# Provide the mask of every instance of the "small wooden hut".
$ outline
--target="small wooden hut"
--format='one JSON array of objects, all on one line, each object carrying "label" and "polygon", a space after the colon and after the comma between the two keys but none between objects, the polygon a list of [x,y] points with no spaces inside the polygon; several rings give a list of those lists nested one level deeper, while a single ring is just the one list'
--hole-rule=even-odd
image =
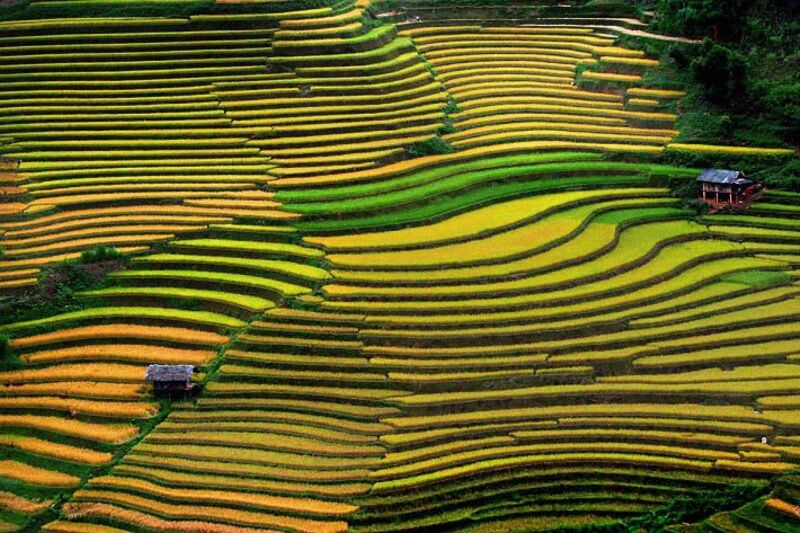
[{"label": "small wooden hut", "polygon": [[763,188],[761,184],[746,178],[745,174],[741,171],[736,170],[706,169],[696,180],[701,183],[701,200],[715,208],[731,206],[747,207]]},{"label": "small wooden hut", "polygon": [[168,365],[152,364],[147,367],[145,378],[146,382],[152,384],[154,392],[158,394],[174,396],[181,395],[186,395],[190,393],[194,386],[191,381],[194,371],[194,365]]}]

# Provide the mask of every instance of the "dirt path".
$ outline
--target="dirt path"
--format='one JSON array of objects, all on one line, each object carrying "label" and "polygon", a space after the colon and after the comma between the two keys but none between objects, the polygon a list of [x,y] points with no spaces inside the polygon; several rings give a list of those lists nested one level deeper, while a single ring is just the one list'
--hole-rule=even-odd
[{"label": "dirt path", "polygon": [[[671,36],[654,33],[643,30],[626,28],[622,26],[610,25],[578,24],[563,24],[558,26],[575,27],[584,27],[609,30],[628,35],[665,41],[686,43],[689,44],[698,44],[702,41],[679,37]],[[526,27],[534,27],[549,26],[543,24],[525,24]]]}]

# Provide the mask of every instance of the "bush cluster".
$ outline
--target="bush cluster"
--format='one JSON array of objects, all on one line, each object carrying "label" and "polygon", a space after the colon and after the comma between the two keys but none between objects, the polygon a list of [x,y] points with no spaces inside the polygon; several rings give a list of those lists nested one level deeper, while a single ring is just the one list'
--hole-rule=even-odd
[{"label": "bush cluster", "polygon": [[454,152],[454,148],[447,142],[440,137],[436,136],[428,140],[415,143],[408,147],[408,153],[414,157],[418,157],[432,155],[445,154]]},{"label": "bush cluster", "polygon": [[44,268],[40,273],[38,282],[32,289],[18,295],[0,300],[0,324],[36,319],[86,308],[90,303],[79,292],[101,288],[108,283],[107,274],[125,267],[125,256],[113,247],[98,246],[83,251],[78,261],[65,262]]},{"label": "bush cluster", "polygon": [[104,246],[100,245],[82,251],[80,258],[80,262],[83,264],[87,264],[119,259],[124,256],[116,248],[109,246]]}]

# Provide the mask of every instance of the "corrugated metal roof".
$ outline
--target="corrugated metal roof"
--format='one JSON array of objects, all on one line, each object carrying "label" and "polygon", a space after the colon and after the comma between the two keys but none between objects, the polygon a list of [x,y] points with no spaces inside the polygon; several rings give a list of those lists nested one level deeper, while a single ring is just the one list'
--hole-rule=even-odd
[{"label": "corrugated metal roof", "polygon": [[152,364],[148,366],[145,377],[146,382],[167,381],[183,381],[190,380],[194,371],[194,365],[166,365]]},{"label": "corrugated metal roof", "polygon": [[743,172],[735,170],[711,169],[707,169],[698,177],[697,181],[718,184],[745,184],[752,183],[752,181],[745,178],[745,176]]}]

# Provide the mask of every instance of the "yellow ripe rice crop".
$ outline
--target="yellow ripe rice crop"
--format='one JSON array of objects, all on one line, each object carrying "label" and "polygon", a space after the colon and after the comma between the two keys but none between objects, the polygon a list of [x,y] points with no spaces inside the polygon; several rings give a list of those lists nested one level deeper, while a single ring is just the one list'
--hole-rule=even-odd
[{"label": "yellow ripe rice crop", "polygon": [[596,122],[598,118],[609,118],[613,117],[633,119],[674,122],[678,116],[671,113],[640,112],[618,109],[583,107],[577,108],[573,106],[564,105],[521,102],[519,98],[507,97],[498,97],[493,100],[498,104],[473,106],[470,110],[468,105],[460,116],[472,119],[472,118],[495,114],[516,113],[523,111],[540,115],[542,111],[547,113],[572,114],[575,120],[588,123]]},{"label": "yellow ripe rice crop", "polygon": [[[608,143],[586,143],[563,141],[530,141],[494,145],[469,149],[450,154],[437,155],[420,157],[372,169],[325,176],[279,179],[270,183],[278,187],[290,187],[350,183],[396,176],[408,173],[419,169],[436,165],[468,161],[477,158],[540,150],[578,150],[582,149],[604,151],[626,151],[648,153],[662,153],[663,147],[633,146]],[[634,113],[635,118],[665,119],[671,115],[660,114]],[[574,112],[573,108],[565,107],[566,112]]]},{"label": "yellow ripe rice crop", "polygon": [[[340,457],[331,457],[297,454],[281,451],[271,451],[252,448],[230,448],[236,452],[228,456],[230,461],[237,463],[283,466],[287,468],[313,468],[324,471],[335,470],[347,470],[368,468],[380,462],[380,456]],[[186,443],[173,444],[163,443],[152,444],[145,442],[137,444],[136,451],[140,453],[160,457],[167,455],[171,457],[201,461],[218,461],[221,447],[213,445],[197,445]]]},{"label": "yellow ripe rice crop", "polygon": [[145,371],[144,367],[120,364],[88,363],[86,364],[66,364],[37,369],[26,369],[0,372],[0,383],[23,383],[80,380],[88,381],[100,377],[109,382],[128,382],[143,383]]},{"label": "yellow ripe rice crop", "polygon": [[662,98],[680,98],[687,94],[683,91],[665,90],[645,88],[630,88],[625,92],[629,95],[645,97]]},{"label": "yellow ripe rice crop", "polygon": [[13,215],[21,212],[28,206],[22,203],[16,202],[11,203],[0,203],[0,215]]},{"label": "yellow ripe rice crop", "polygon": [[[484,207],[431,224],[403,229],[343,236],[319,237],[309,237],[304,240],[312,244],[335,250],[362,249],[380,249],[388,245],[392,247],[405,246],[431,245],[437,243],[444,243],[452,239],[462,240],[466,237],[477,237],[483,233],[515,225],[551,211],[560,210],[589,201],[601,201],[609,195],[609,191],[595,190],[593,191],[574,191],[541,195],[508,201]],[[618,189],[623,196],[639,196],[646,192],[660,191],[656,189]]]},{"label": "yellow ripe rice crop", "polygon": [[24,278],[22,279],[17,279],[5,281],[0,281],[0,288],[8,288],[6,289],[18,288],[37,284],[37,278]]},{"label": "yellow ripe rice crop", "polygon": [[2,414],[0,418],[0,425],[10,427],[30,428],[53,432],[99,442],[118,444],[131,439],[138,433],[138,428],[131,425],[108,425],[63,418],[33,415],[10,415]]},{"label": "yellow ripe rice crop", "polygon": [[738,461],[723,459],[718,459],[714,465],[715,469],[740,471],[745,472],[766,474],[773,475],[787,472],[797,468],[797,464],[782,462],[754,462]]},{"label": "yellow ripe rice crop", "polygon": [[[528,60],[536,60],[577,63],[580,59],[591,57],[591,53],[586,51],[577,51],[562,49],[556,49],[544,47],[521,47],[507,46],[488,49],[484,47],[465,47],[452,50],[436,50],[424,53],[426,57],[435,66],[459,61],[484,61],[489,62],[516,58]],[[583,45],[587,48],[594,48],[591,46]]]},{"label": "yellow ripe rice crop", "polygon": [[168,234],[131,234],[91,238],[59,242],[35,247],[9,250],[5,252],[6,257],[40,254],[45,254],[70,249],[84,249],[99,245],[140,244],[148,243],[159,240],[168,240],[174,238],[175,234]]},{"label": "yellow ripe rice crop", "polygon": [[606,417],[613,416],[658,417],[674,419],[687,418],[701,420],[714,420],[763,423],[765,419],[751,408],[737,405],[704,405],[696,403],[664,404],[647,404],[641,403],[621,404],[599,403],[600,404],[568,405],[478,411],[446,415],[426,415],[411,417],[399,417],[383,418],[382,422],[407,431],[411,429],[431,429],[443,426],[463,426],[493,422],[498,423],[528,420],[543,420],[568,417]]},{"label": "yellow ripe rice crop", "polygon": [[618,46],[608,46],[606,47],[594,47],[593,51],[601,56],[612,56],[635,57],[645,57],[645,52],[641,50],[636,50]]},{"label": "yellow ripe rice crop", "polygon": [[592,80],[624,82],[629,83],[636,83],[641,81],[642,77],[639,75],[632,75],[603,72],[586,71],[582,75],[583,78]]},{"label": "yellow ripe rice crop", "polygon": [[[82,490],[75,493],[75,499],[80,500],[95,500],[128,506],[181,520],[214,520],[218,522],[239,524],[264,528],[274,527],[291,530],[303,533],[332,533],[345,532],[347,525],[343,522],[330,522],[277,515],[219,507],[188,505],[176,505],[129,494],[114,492],[87,490]],[[151,527],[149,520],[142,521],[134,524]],[[166,531],[182,531],[171,527]],[[67,515],[72,513],[64,507]],[[198,531],[194,529],[189,531]]]},{"label": "yellow ripe rice crop", "polygon": [[102,476],[93,479],[90,485],[94,488],[101,487],[142,493],[157,497],[162,496],[189,502],[239,506],[251,508],[260,508],[275,511],[286,511],[324,516],[343,516],[354,512],[359,507],[348,504],[322,501],[304,498],[299,498],[219,490],[183,489],[161,486],[141,479],[124,477]]},{"label": "yellow ripe rice crop", "polygon": [[798,506],[790,504],[778,498],[770,498],[763,504],[768,508],[788,517],[796,521],[800,521],[800,509]]},{"label": "yellow ripe rice crop", "polygon": [[471,372],[441,372],[431,373],[427,372],[415,373],[389,372],[389,378],[392,382],[412,384],[431,383],[461,383],[473,380],[509,379],[525,377],[531,378],[534,374],[534,369],[512,369],[508,370],[481,371]]},{"label": "yellow ripe rice crop", "polygon": [[760,156],[788,156],[796,153],[793,149],[749,147],[694,144],[671,143],[667,147],[668,150],[686,151],[691,152],[707,153]]},{"label": "yellow ripe rice crop", "polygon": [[751,437],[722,435],[711,433],[683,432],[679,433],[667,430],[647,430],[637,429],[601,428],[560,429],[530,430],[524,430],[512,432],[513,437],[525,442],[547,442],[559,439],[563,442],[568,442],[575,438],[591,437],[596,440],[648,440],[646,441],[673,443],[680,446],[693,445],[734,449],[741,444],[751,442]]},{"label": "yellow ripe rice crop", "polygon": [[663,136],[604,133],[580,131],[572,131],[564,129],[554,130],[529,130],[522,132],[505,132],[471,137],[461,140],[452,141],[455,146],[464,147],[525,139],[541,138],[548,139],[555,139],[559,138],[581,140],[618,142],[665,145],[671,141],[673,137]]},{"label": "yellow ripe rice crop", "polygon": [[[25,239],[10,239],[6,240],[6,244],[9,250],[14,249],[27,249],[34,246],[47,244],[59,240],[69,240],[79,238],[97,237],[117,233],[130,232],[130,227],[118,228],[120,227],[109,227],[93,226],[95,227],[83,228],[67,232],[51,233],[50,235],[33,237]],[[162,225],[141,225],[136,228],[139,232],[152,234],[161,233],[167,233],[172,234],[180,232],[194,232],[203,230],[206,226]]]},{"label": "yellow ripe rice crop", "polygon": [[617,64],[650,67],[657,67],[660,63],[656,60],[646,59],[635,57],[623,57],[601,56],[600,61],[601,63],[612,64]]},{"label": "yellow ripe rice crop", "polygon": [[148,418],[154,415],[159,409],[153,404],[142,402],[95,401],[55,396],[40,396],[28,397],[24,396],[10,397],[0,397],[0,409],[44,409],[68,411],[70,415],[79,414],[106,417],[129,418]]},{"label": "yellow ripe rice crop", "polygon": [[630,105],[634,105],[651,107],[655,107],[660,105],[659,101],[654,99],[636,98],[631,98],[626,102]]},{"label": "yellow ripe rice crop", "polygon": [[37,438],[14,435],[4,435],[0,434],[0,445],[19,449],[34,454],[72,462],[96,466],[109,463],[113,456],[109,453],[57,443]]},{"label": "yellow ripe rice crop", "polygon": [[95,219],[99,217],[122,217],[135,215],[140,216],[157,216],[161,215],[178,216],[182,215],[201,216],[213,216],[206,210],[198,209],[180,205],[161,206],[157,205],[141,205],[135,206],[91,208],[66,211],[40,217],[35,219],[16,222],[9,222],[3,226],[13,230],[34,229],[41,231],[49,229],[52,224],[83,220]]},{"label": "yellow ripe rice crop", "polygon": [[[29,259],[19,260],[14,261],[14,265],[18,267],[37,267],[62,261],[72,259],[76,259],[80,257],[80,252],[71,252],[69,253],[61,254]],[[122,253],[131,253],[144,251],[148,249],[147,247],[121,247],[117,249]]]},{"label": "yellow ripe rice crop", "polygon": [[[137,363],[160,364],[188,364],[202,366],[215,357],[215,352],[211,351],[182,349],[159,346],[130,344],[87,344],[79,346],[40,351],[21,355],[21,361],[31,364],[77,361],[123,361]],[[139,373],[141,369],[135,366],[107,365],[118,373],[98,374],[112,379],[135,380],[140,380]],[[198,337],[204,340],[204,332],[197,331]],[[191,339],[190,335],[193,330],[186,330],[187,340]],[[111,326],[108,330],[110,336],[115,326]],[[95,326],[91,328],[105,329],[105,326]],[[91,363],[91,367],[95,367],[101,363]],[[87,379],[90,375],[83,373],[83,377]],[[214,336],[219,338],[228,339],[222,336]],[[122,376],[132,376],[126,379]],[[55,339],[60,336],[55,334]]]},{"label": "yellow ripe rice crop", "polygon": [[[364,469],[344,469],[328,470],[279,467],[255,464],[214,461],[210,459],[204,460],[197,460],[172,457],[152,456],[132,452],[125,456],[124,463],[116,468],[151,470],[158,468],[160,472],[165,473],[165,482],[183,479],[183,475],[195,477],[210,478],[215,475],[234,476],[238,479],[255,479],[262,482],[264,478],[286,480],[304,483],[323,483],[356,481],[365,479],[368,475],[368,471]],[[331,494],[335,494],[337,490],[336,486],[331,486]],[[201,469],[205,474],[191,474]],[[122,470],[115,470],[116,474]]]},{"label": "yellow ripe rice crop", "polygon": [[[482,35],[484,32],[495,33],[509,33],[513,35],[559,34],[568,35],[584,35],[593,33],[593,28],[563,27],[558,27],[545,25],[536,27],[530,26],[522,27],[500,26],[485,26],[478,28]],[[442,31],[442,27],[437,27],[436,31]]]},{"label": "yellow ripe rice crop", "polygon": [[[724,363],[728,364],[745,363],[750,359],[757,357],[763,358],[772,356],[776,359],[782,359],[787,355],[800,353],[797,340],[782,340],[749,344],[745,338],[735,346],[709,346],[701,349],[687,350],[667,355],[652,355],[637,358],[633,363],[636,368],[647,368],[674,367],[699,363],[708,365]],[[658,377],[667,381],[672,374],[659,374]],[[732,380],[733,374],[724,373],[721,377],[730,376]],[[621,380],[623,377],[609,378],[611,380]],[[741,367],[744,371],[750,367]],[[773,306],[779,308],[784,306]]]},{"label": "yellow ripe rice crop", "polygon": [[24,482],[33,485],[49,487],[67,488],[77,486],[80,482],[79,478],[71,475],[32,466],[17,461],[7,460],[2,460],[0,463],[0,477]]},{"label": "yellow ripe rice crop", "polygon": [[[646,454],[652,456],[669,457],[687,460],[713,461],[723,459],[733,462],[739,458],[737,453],[705,449],[700,445],[694,447],[607,441],[601,439],[594,442],[560,442],[541,444],[520,444],[513,446],[491,446],[490,439],[478,439],[476,443],[477,449],[464,451],[450,451],[448,446],[441,446],[441,455],[428,458],[423,455],[415,461],[393,463],[392,454],[388,455],[384,468],[372,471],[371,478],[379,480],[397,478],[426,473],[432,473],[456,466],[492,459],[500,459],[523,455],[553,455],[563,453],[595,453],[600,455],[617,453],[632,454]],[[438,446],[429,446],[430,451]]]},{"label": "yellow ripe rice crop", "polygon": [[60,521],[54,521],[42,527],[42,531],[49,533],[129,533],[129,531],[108,526],[90,523],[83,523]]},{"label": "yellow ripe rice crop", "polygon": [[[573,44],[590,45],[602,45],[607,46],[614,41],[607,39],[585,35],[573,35],[536,33],[486,30],[479,33],[473,32],[463,32],[443,34],[431,36],[416,37],[414,40],[420,49],[437,49],[446,48],[450,45],[454,48],[465,46],[471,47],[475,46],[479,47],[488,45],[489,50],[497,46],[529,45],[555,47],[568,47]],[[582,45],[581,49],[592,49]]]},{"label": "yellow ripe rice crop", "polygon": [[[486,107],[495,105],[510,104],[514,101],[527,106],[532,106],[537,104],[559,106],[568,108],[588,108],[597,113],[601,113],[605,110],[621,110],[624,105],[620,102],[595,101],[589,99],[554,96],[538,96],[534,93],[517,94],[513,91],[499,91],[491,89],[479,89],[461,95],[460,107],[464,110],[465,116],[475,109],[480,110]],[[578,111],[573,109],[572,113]]]},{"label": "yellow ripe rice crop", "polygon": [[628,395],[635,398],[639,395],[666,395],[678,398],[684,396],[711,395],[743,397],[755,397],[762,395],[784,393],[795,390],[800,384],[800,379],[783,379],[764,382],[756,381],[730,382],[703,382],[684,384],[665,383],[649,384],[645,387],[638,383],[599,383],[583,385],[546,386],[490,391],[480,391],[473,393],[442,393],[420,394],[391,398],[398,404],[410,407],[417,407],[486,401],[514,400],[523,397],[527,399],[553,397],[603,397]]},{"label": "yellow ripe rice crop", "polygon": [[103,216],[80,218],[47,225],[43,227],[36,227],[7,231],[6,236],[10,238],[24,238],[52,234],[57,234],[62,231],[87,226],[109,227],[128,226],[159,222],[163,223],[170,222],[183,225],[194,224],[209,224],[230,222],[229,218],[221,217],[182,215],[159,215],[155,215]]},{"label": "yellow ripe rice crop", "polygon": [[[480,122],[466,121],[471,123],[472,127],[465,126],[462,130],[456,133],[446,135],[445,138],[450,142],[469,138],[478,135],[499,132],[511,133],[519,130],[526,131],[536,129],[561,129],[573,131],[585,131],[599,133],[616,133],[642,135],[651,135],[674,136],[678,134],[678,130],[670,129],[638,128],[627,126],[618,126],[590,123],[574,122],[575,116],[570,116],[562,122],[542,122],[537,120],[538,116],[534,118],[529,115],[513,117],[521,120],[503,124],[481,124]],[[504,118],[509,117],[505,114]]]},{"label": "yellow ripe rice crop", "polygon": [[106,324],[73,328],[37,335],[15,339],[11,341],[11,346],[16,349],[22,349],[43,344],[50,344],[80,340],[115,338],[126,336],[151,340],[160,340],[181,343],[217,345],[227,342],[228,337],[214,333],[184,328],[147,326],[131,324]]},{"label": "yellow ripe rice crop", "polygon": [[0,384],[0,397],[11,395],[15,396],[46,395],[57,395],[65,397],[81,398],[128,399],[137,399],[143,396],[144,384],[130,384],[84,381],[63,381],[58,382],[15,384]]},{"label": "yellow ripe rice crop", "polygon": [[[92,518],[109,519],[128,524],[132,527],[145,527],[150,530],[161,531],[170,533],[278,533],[277,531],[251,528],[193,520],[173,520],[159,518],[142,512],[127,509],[113,505],[98,503],[67,503],[63,508],[66,517],[71,520],[83,518]],[[87,530],[78,529],[82,533]],[[69,530],[70,533],[77,530]],[[59,533],[64,530],[58,529]]]},{"label": "yellow ripe rice crop", "polygon": [[349,10],[339,14],[327,16],[320,16],[320,12],[327,9],[329,13],[333,11],[330,8],[322,8],[318,10],[310,10],[293,12],[292,15],[285,13],[280,16],[280,26],[283,28],[292,28],[301,30],[310,24],[314,25],[323,24],[335,26],[356,20],[360,20],[363,12],[362,9]]},{"label": "yellow ripe rice crop", "polygon": [[[363,482],[368,476],[368,472],[362,472],[356,477],[355,471],[342,471],[341,479],[331,476],[327,479],[321,478],[322,483],[307,480],[293,481],[286,479],[304,472],[272,468],[273,475],[268,479],[247,475],[241,476],[230,470],[231,463],[218,463],[204,462],[191,470],[205,472],[200,474],[155,468],[151,465],[139,466],[124,464],[115,467],[115,474],[143,477],[161,483],[179,484],[185,487],[192,487],[208,489],[254,491],[264,493],[277,493],[285,495],[297,495],[301,497],[342,498],[361,496],[369,492],[370,484]],[[252,472],[252,469],[238,469],[245,473]],[[315,471],[308,471],[313,475]]]},{"label": "yellow ripe rice crop", "polygon": [[532,88],[528,83],[515,84],[507,83],[485,84],[477,87],[473,86],[463,89],[454,89],[450,92],[457,98],[463,108],[470,107],[466,104],[471,100],[476,100],[478,105],[491,100],[498,95],[527,97],[531,102],[535,101],[559,103],[585,107],[612,108],[621,108],[619,98],[611,99],[588,95],[592,94],[586,91],[566,90],[558,90],[550,88]]},{"label": "yellow ripe rice crop", "polygon": [[[573,69],[565,70],[547,69],[528,67],[510,62],[494,62],[495,67],[492,73],[492,81],[503,79],[513,76],[525,75],[527,80],[556,85],[567,88],[574,82]],[[478,67],[473,64],[451,64],[438,67],[446,70],[440,77],[444,83],[464,84],[468,81],[479,81],[486,78],[485,73],[485,67]]]},{"label": "yellow ripe rice crop", "polygon": [[51,224],[73,222],[92,223],[102,217],[139,216],[184,216],[211,216],[231,220],[214,210],[180,205],[164,206],[151,206],[143,205],[141,206],[111,207],[71,210],[41,217],[21,222],[6,223],[5,227],[18,231],[41,232],[50,231]]},{"label": "yellow ripe rice crop", "polygon": [[194,430],[181,433],[158,432],[149,434],[145,442],[159,444],[189,443],[196,444],[205,444],[229,447],[233,446],[271,450],[281,450],[292,453],[327,456],[356,457],[377,456],[383,454],[383,449],[378,446],[363,444],[340,443],[305,437],[288,436],[276,433],[261,432]]},{"label": "yellow ripe rice crop", "polygon": [[15,512],[27,514],[32,514],[37,513],[47,508],[53,502],[48,500],[39,502],[26,499],[13,493],[2,491],[0,491],[0,509],[9,510]]},{"label": "yellow ripe rice crop", "polygon": [[534,470],[538,468],[562,464],[598,464],[607,465],[612,464],[635,465],[642,469],[651,467],[662,468],[675,468],[705,472],[709,471],[713,465],[711,461],[690,460],[678,458],[639,454],[619,453],[575,453],[532,455],[513,457],[494,458],[403,478],[377,482],[373,487],[373,492],[379,492],[417,487],[428,484],[501,470],[524,468]]}]

